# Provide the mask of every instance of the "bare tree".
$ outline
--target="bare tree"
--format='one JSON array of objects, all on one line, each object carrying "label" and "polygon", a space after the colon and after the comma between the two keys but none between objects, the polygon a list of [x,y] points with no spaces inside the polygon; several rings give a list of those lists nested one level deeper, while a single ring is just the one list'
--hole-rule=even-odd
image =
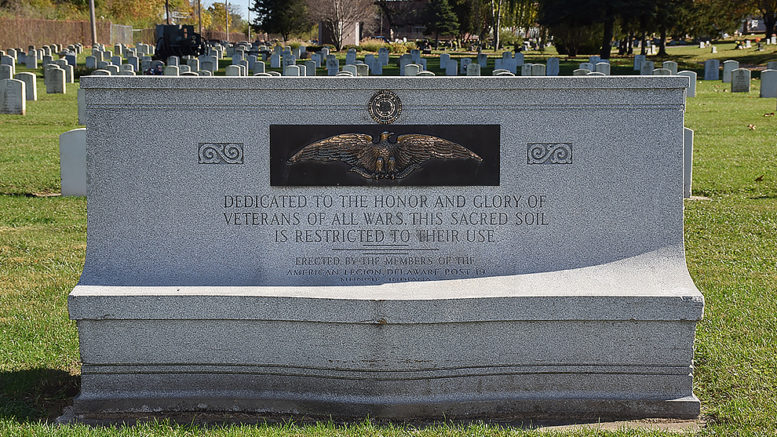
[{"label": "bare tree", "polygon": [[375,6],[372,0],[308,0],[308,8],[311,20],[319,22],[330,35],[337,50],[342,49],[344,36],[355,31],[358,24],[364,21],[373,19],[375,14]]}]

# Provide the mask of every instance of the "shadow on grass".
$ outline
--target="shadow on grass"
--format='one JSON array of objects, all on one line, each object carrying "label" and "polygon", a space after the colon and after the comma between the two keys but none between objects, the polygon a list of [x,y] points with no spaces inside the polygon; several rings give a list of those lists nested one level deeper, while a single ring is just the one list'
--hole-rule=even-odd
[{"label": "shadow on grass", "polygon": [[0,418],[27,422],[52,421],[62,414],[64,407],[72,403],[72,398],[80,391],[80,376],[71,374],[62,370],[46,368],[37,368],[24,370],[0,372]]}]

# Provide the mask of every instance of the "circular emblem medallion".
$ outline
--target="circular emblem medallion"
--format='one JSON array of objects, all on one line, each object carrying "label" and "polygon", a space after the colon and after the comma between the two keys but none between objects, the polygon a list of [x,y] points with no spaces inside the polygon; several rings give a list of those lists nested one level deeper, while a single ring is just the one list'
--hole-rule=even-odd
[{"label": "circular emblem medallion", "polygon": [[397,120],[401,112],[402,107],[400,98],[393,92],[389,90],[382,90],[375,93],[371,98],[368,104],[368,111],[373,120],[380,124],[390,124]]}]

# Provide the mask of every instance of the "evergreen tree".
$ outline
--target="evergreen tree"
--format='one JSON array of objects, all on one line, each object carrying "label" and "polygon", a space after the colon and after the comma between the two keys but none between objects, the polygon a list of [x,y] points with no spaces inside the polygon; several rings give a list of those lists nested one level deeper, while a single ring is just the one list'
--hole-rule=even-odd
[{"label": "evergreen tree", "polygon": [[288,41],[290,34],[309,30],[310,23],[308,19],[307,9],[305,0],[253,0],[253,7],[248,8],[257,15],[253,20],[252,27],[257,32],[263,31],[269,34],[280,34],[285,41]]},{"label": "evergreen tree", "polygon": [[425,11],[425,19],[426,23],[425,34],[435,35],[435,47],[439,46],[439,36],[453,36],[458,34],[459,29],[459,25],[457,17],[447,0],[431,0],[427,5]]}]

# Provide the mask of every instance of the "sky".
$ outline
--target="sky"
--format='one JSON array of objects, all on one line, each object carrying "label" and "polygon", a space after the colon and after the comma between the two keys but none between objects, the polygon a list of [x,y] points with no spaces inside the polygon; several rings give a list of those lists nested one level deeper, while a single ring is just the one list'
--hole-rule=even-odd
[{"label": "sky", "polygon": [[[245,20],[247,17],[249,4],[252,0],[229,0],[230,5],[234,4],[235,5],[239,6],[239,10],[241,15]],[[215,2],[212,0],[202,0],[202,7],[205,8],[212,5]],[[219,4],[223,2],[223,0],[219,0]]]}]

